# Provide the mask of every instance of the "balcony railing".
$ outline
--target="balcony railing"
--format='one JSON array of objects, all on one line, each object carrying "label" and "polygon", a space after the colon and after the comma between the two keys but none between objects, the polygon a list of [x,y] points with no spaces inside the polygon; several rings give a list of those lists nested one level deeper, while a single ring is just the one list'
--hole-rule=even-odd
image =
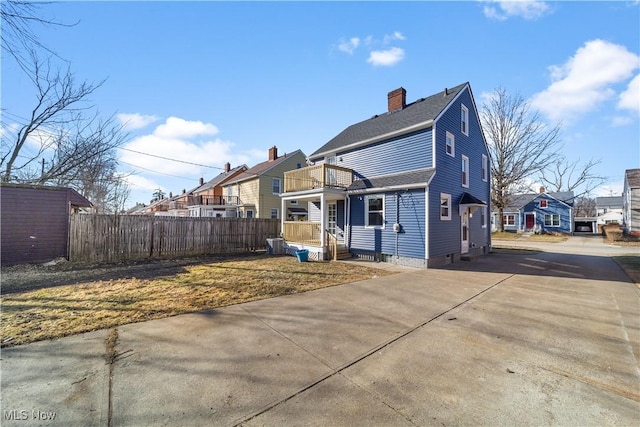
[{"label": "balcony railing", "polygon": [[315,245],[320,245],[321,241],[321,224],[312,222],[290,221],[284,221],[283,236],[286,241],[300,243]]},{"label": "balcony railing", "polygon": [[239,197],[235,196],[207,196],[201,195],[199,196],[189,196],[187,200],[187,206],[208,205],[220,206],[225,205],[239,205]]},{"label": "balcony railing", "polygon": [[173,210],[186,209],[187,207],[186,203],[182,201],[173,201],[169,203],[169,207],[168,208],[169,210]]},{"label": "balcony railing", "polygon": [[335,188],[347,188],[353,181],[353,171],[350,169],[328,164],[320,164],[290,171],[284,173],[284,192],[293,192],[330,187]]}]

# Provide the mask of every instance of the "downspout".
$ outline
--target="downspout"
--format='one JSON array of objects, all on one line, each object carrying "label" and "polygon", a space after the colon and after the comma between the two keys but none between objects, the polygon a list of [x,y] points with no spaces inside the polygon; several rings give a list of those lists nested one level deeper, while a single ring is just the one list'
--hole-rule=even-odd
[{"label": "downspout", "polygon": [[[400,224],[399,217],[399,203],[400,193],[396,191],[396,224]],[[395,255],[397,261],[398,255],[399,235],[399,230],[395,232]]]}]

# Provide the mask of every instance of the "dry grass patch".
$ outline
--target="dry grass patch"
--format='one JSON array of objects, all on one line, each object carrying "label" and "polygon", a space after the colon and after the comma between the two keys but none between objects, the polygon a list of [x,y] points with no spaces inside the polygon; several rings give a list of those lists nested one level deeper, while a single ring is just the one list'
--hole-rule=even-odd
[{"label": "dry grass patch", "polygon": [[118,278],[110,280],[91,281],[70,285],[43,286],[36,290],[17,292],[2,296],[2,320],[0,327],[3,347],[69,335],[131,323],[161,318],[255,300],[296,293],[393,274],[389,271],[343,263],[322,263],[314,262],[300,263],[293,257],[270,257],[262,256],[182,266],[177,273],[151,278]]}]

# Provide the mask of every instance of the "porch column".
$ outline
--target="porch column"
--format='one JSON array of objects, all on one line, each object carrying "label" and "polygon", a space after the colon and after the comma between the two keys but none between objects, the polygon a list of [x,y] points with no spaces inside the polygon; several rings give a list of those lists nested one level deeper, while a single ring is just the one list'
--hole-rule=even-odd
[{"label": "porch column", "polygon": [[280,214],[281,224],[281,237],[285,238],[284,233],[284,223],[286,215],[286,211],[285,210],[286,206],[286,202],[284,198],[281,197],[281,211],[280,209],[281,215]]},{"label": "porch column", "polygon": [[323,248],[325,247],[326,243],[326,238],[325,233],[327,217],[326,198],[325,194],[321,192],[320,196],[321,220],[320,243]]}]

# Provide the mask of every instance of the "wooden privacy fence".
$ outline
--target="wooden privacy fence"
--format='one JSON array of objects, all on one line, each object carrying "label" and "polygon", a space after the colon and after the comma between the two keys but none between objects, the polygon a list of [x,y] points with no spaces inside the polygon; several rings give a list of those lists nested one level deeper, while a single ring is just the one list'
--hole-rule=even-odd
[{"label": "wooden privacy fence", "polygon": [[272,219],[214,218],[193,218],[146,216],[124,216],[77,214],[70,217],[69,248],[69,260],[75,262],[111,262],[132,260],[241,252],[251,251],[265,247],[267,238],[280,237],[280,221]]}]

